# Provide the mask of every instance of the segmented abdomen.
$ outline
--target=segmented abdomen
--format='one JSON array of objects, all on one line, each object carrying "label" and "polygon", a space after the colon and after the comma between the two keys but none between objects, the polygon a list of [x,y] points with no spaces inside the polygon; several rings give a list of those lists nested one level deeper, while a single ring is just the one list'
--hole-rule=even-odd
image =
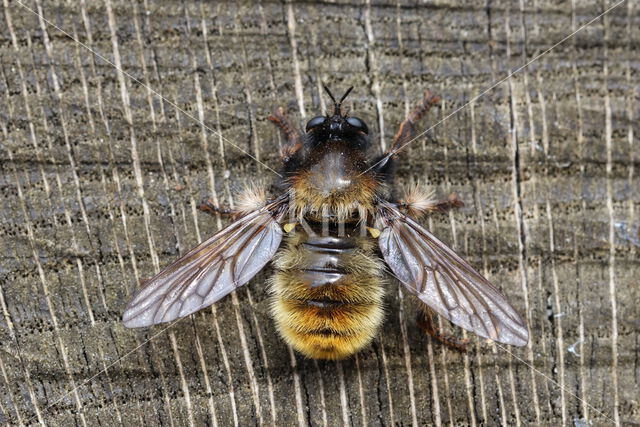
[{"label": "segmented abdomen", "polygon": [[286,244],[275,261],[277,271],[272,280],[272,291],[271,310],[278,329],[283,338],[297,350],[310,357],[326,359],[339,359],[355,353],[371,341],[383,319],[383,264],[374,252],[375,242],[369,237],[311,236],[298,228],[287,240]]}]

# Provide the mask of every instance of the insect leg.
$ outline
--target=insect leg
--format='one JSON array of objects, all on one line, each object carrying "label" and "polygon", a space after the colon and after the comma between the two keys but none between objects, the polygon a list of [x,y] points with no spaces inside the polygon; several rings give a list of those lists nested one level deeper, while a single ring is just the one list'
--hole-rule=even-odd
[{"label": "insect leg", "polygon": [[468,339],[460,339],[444,331],[437,325],[436,314],[430,307],[423,303],[420,303],[420,307],[417,314],[417,323],[418,327],[434,338],[441,342],[443,344],[449,347],[462,352],[466,352],[469,341]]},{"label": "insect leg", "polygon": [[279,128],[286,140],[286,145],[282,147],[281,157],[283,161],[287,161],[292,156],[302,147],[300,132],[298,130],[291,122],[284,111],[283,107],[278,107],[272,114],[267,117],[268,120],[275,124]]},{"label": "insect leg", "polygon": [[452,193],[444,200],[439,200],[431,198],[431,194],[424,192],[417,188],[414,188],[407,193],[397,204],[400,210],[415,218],[417,218],[425,214],[440,213],[444,213],[451,209],[458,208],[464,206],[464,203],[458,198],[456,193]]},{"label": "insect leg", "polygon": [[378,175],[380,180],[385,181],[390,180],[393,175],[395,168],[394,156],[411,141],[415,134],[414,124],[425,114],[429,111],[431,107],[437,105],[440,101],[440,97],[427,90],[423,93],[423,98],[420,104],[414,108],[408,116],[400,125],[399,129],[395,135],[392,143],[388,150],[374,161],[373,169]]},{"label": "insect leg", "polygon": [[464,206],[463,202],[457,198],[457,193],[452,193],[444,200],[436,201],[426,209],[430,212],[446,212],[451,209],[458,208]]},{"label": "insect leg", "polygon": [[210,199],[206,199],[198,206],[198,210],[215,216],[216,214],[232,216],[235,214],[235,211],[217,206],[216,207]]},{"label": "insect leg", "polygon": [[440,97],[427,90],[423,93],[423,98],[419,105],[414,108],[408,116],[401,124],[395,136],[392,144],[388,152],[389,153],[395,152],[399,150],[414,137],[415,131],[414,124],[421,119],[423,115],[429,111],[431,107],[437,105],[440,101]]}]

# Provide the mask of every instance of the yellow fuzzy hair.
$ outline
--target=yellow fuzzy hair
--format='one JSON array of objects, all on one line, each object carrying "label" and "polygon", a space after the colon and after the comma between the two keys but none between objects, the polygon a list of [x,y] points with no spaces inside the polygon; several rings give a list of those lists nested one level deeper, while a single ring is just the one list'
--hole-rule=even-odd
[{"label": "yellow fuzzy hair", "polygon": [[292,179],[292,199],[291,208],[294,212],[295,217],[302,219],[308,215],[312,218],[327,215],[335,216],[336,222],[343,222],[349,220],[354,212],[358,212],[358,218],[366,218],[374,213],[373,201],[379,185],[373,177],[366,174],[353,176],[354,183],[346,189],[327,195],[321,193],[310,183],[310,171],[304,171]]},{"label": "yellow fuzzy hair", "polygon": [[434,200],[435,190],[429,189],[422,185],[416,183],[408,187],[402,189],[403,196],[400,202],[404,204],[408,214],[415,218],[419,217],[432,210],[438,203],[435,198]]},{"label": "yellow fuzzy hair", "polygon": [[[280,334],[287,343],[308,357],[324,359],[340,359],[351,355],[368,344],[375,335],[384,317],[383,302],[384,294],[383,263],[373,253],[375,242],[369,238],[358,238],[360,248],[340,255],[341,263],[348,274],[332,285],[310,287],[303,278],[308,252],[301,244],[305,237],[293,235],[289,237],[285,249],[280,252],[275,261],[278,271],[271,280],[271,313]],[[342,305],[331,307],[320,307],[309,305],[307,301],[325,299],[342,302]]]},{"label": "yellow fuzzy hair", "polygon": [[266,203],[267,197],[265,187],[264,185],[254,184],[247,184],[239,194],[236,200],[236,206],[235,210],[240,213],[250,213],[263,207]]}]

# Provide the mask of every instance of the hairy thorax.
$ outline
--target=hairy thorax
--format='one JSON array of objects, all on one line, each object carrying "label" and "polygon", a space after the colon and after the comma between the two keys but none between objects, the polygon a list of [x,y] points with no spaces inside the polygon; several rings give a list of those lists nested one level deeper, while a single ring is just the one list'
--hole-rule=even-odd
[{"label": "hairy thorax", "polygon": [[322,218],[337,222],[341,222],[362,219],[373,213],[373,203],[378,185],[372,175],[366,172],[366,164],[359,154],[343,146],[337,144],[325,148],[322,153],[312,154],[312,166],[307,169],[303,168],[291,178],[292,202],[291,206],[296,217],[317,220]]}]

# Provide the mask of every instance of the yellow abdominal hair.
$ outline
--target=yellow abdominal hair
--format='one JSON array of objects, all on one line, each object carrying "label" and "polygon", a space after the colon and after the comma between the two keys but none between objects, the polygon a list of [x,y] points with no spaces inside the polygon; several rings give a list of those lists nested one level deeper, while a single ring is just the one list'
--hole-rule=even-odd
[{"label": "yellow abdominal hair", "polygon": [[[275,259],[275,266],[279,270],[270,280],[270,291],[271,295],[270,308],[278,330],[283,339],[295,349],[308,357],[333,360],[348,357],[371,342],[384,318],[383,300],[384,295],[383,262],[372,253],[375,242],[368,238],[363,238],[358,248],[348,253],[341,254],[341,264],[347,273],[338,281],[331,284],[313,287],[304,280],[304,268],[310,255],[299,242],[302,237],[293,235],[288,240],[288,244]],[[308,301],[332,301],[334,305],[320,306]]]}]

